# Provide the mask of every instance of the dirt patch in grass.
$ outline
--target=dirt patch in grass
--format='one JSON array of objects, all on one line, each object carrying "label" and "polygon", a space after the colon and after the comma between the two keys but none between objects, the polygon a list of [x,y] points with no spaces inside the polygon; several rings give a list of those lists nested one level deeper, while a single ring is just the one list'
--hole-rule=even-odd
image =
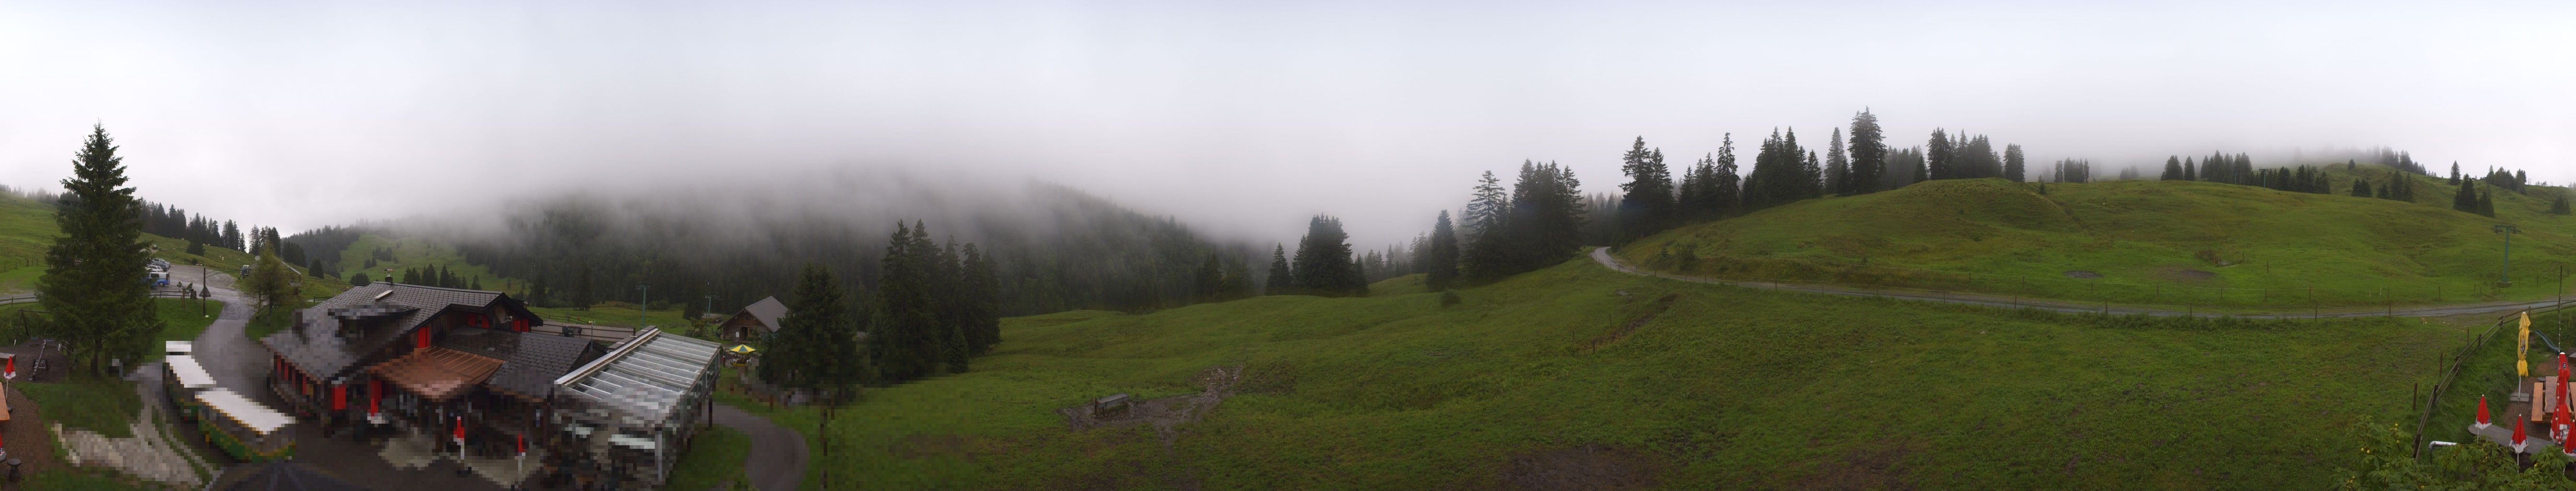
[{"label": "dirt patch in grass", "polygon": [[2083,279],[2098,279],[2104,276],[2096,272],[2084,270],[2070,270],[2063,272],[2063,275],[2070,278]]},{"label": "dirt patch in grass", "polygon": [[1894,490],[1917,489],[1904,479],[1910,470],[1904,462],[1914,451],[1897,442],[1881,442],[1877,444],[1865,446],[1846,453],[1838,459],[1823,466],[1820,472],[1797,483],[1797,487],[1803,489],[1844,490],[1871,489]]},{"label": "dirt patch in grass", "polygon": [[2192,268],[2175,266],[2160,268],[2155,273],[2156,278],[2168,281],[2181,282],[2207,282],[2216,280],[2219,276],[2213,272]]},{"label": "dirt patch in grass", "polygon": [[[10,409],[10,421],[0,425],[0,434],[9,437],[4,443],[9,457],[22,459],[22,472],[29,473],[53,471],[60,466],[54,447],[55,443],[47,430],[48,421],[41,414],[42,410],[34,400],[21,393],[14,384],[8,384],[5,396]],[[79,408],[62,408],[67,411],[77,411]]]},{"label": "dirt patch in grass", "polygon": [[1524,453],[1511,456],[1502,469],[1500,478],[1507,489],[1530,490],[1571,490],[1594,491],[1646,489],[1655,487],[1662,465],[1638,452],[1604,445],[1587,445],[1575,447]]},{"label": "dirt patch in grass", "polygon": [[1172,396],[1128,403],[1125,408],[1102,411],[1094,411],[1089,403],[1059,410],[1072,430],[1079,431],[1102,427],[1151,423],[1167,448],[1177,435],[1176,426],[1182,423],[1196,421],[1233,393],[1233,389],[1242,376],[1242,366],[1209,366],[1193,378],[1203,388],[1200,393]]},{"label": "dirt patch in grass", "polygon": [[[1591,351],[1618,342],[1631,334],[1640,327],[1652,321],[1662,313],[1668,310],[1680,298],[1677,292],[1660,298],[1643,314],[1609,332],[1585,341],[1581,348],[1585,351]],[[1624,297],[1628,294],[1624,289],[1617,292]]]}]

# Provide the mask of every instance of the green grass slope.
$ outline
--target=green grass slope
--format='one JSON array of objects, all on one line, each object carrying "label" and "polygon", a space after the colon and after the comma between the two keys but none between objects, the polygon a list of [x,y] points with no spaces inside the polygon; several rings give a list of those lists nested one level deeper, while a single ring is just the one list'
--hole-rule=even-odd
[{"label": "green grass slope", "polygon": [[[1687,226],[1626,245],[1617,253],[1623,260],[1657,270],[1716,277],[1838,282],[1847,284],[1921,288],[2091,301],[2211,306],[2306,305],[2311,294],[2325,306],[2365,306],[2549,298],[2557,292],[2559,264],[2576,251],[2576,219],[2546,214],[2546,198],[2500,193],[2497,219],[2448,210],[2449,188],[2417,176],[2419,203],[2335,195],[2284,192],[2254,187],[2200,182],[2124,181],[2039,186],[1994,179],[1933,181],[1876,194],[1808,200],[1725,220]],[[2501,222],[2523,226],[2511,246],[2517,281],[2511,287],[2494,287],[2506,243],[2490,226]]]},{"label": "green grass slope", "polygon": [[[2408,383],[2430,380],[2434,357],[2460,343],[2459,330],[2410,321],[2363,320],[2226,329],[2114,328],[2070,316],[1745,289],[1626,275],[1578,261],[1460,292],[1465,303],[1441,309],[1434,293],[1345,298],[1273,296],[1132,315],[1078,312],[1006,320],[1003,343],[967,373],[865,392],[862,400],[839,411],[812,468],[831,468],[841,486],[868,489],[1413,489],[1573,488],[1564,476],[1613,476],[1673,489],[1883,488],[1964,489],[2288,489],[2325,486],[2347,451],[2345,427],[2362,417],[2408,421]],[[1075,431],[1054,411],[1114,392],[1149,398],[1198,393],[1194,377],[1210,366],[1244,366],[1237,395],[1166,434],[1147,424]],[[773,410],[727,398],[811,435],[819,419],[812,408]],[[1669,310],[1636,324],[1669,295]]]}]

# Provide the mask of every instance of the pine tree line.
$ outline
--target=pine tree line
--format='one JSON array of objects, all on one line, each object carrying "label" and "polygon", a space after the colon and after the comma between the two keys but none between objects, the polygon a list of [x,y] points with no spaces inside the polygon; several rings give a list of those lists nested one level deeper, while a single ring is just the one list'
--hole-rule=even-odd
[{"label": "pine tree line", "polygon": [[916,219],[909,227],[898,222],[881,259],[882,272],[866,330],[871,357],[877,363],[879,381],[895,383],[919,379],[937,373],[962,373],[968,371],[971,357],[984,354],[1000,341],[997,274],[992,263],[974,243],[961,246],[952,239],[943,245],[933,241],[925,223]]},{"label": "pine tree line", "polygon": [[2092,182],[2091,169],[2089,159],[2066,158],[2054,163],[2048,175],[2042,180],[2046,182],[2067,183],[2083,183]]},{"label": "pine tree line", "polygon": [[1492,172],[1486,172],[1472,189],[1470,200],[1464,212],[1458,267],[1463,278],[1475,281],[1489,281],[1553,265],[1579,252],[1583,244],[1582,233],[1589,211],[1579,192],[1580,183],[1570,168],[1525,161],[1513,186],[1507,191]]},{"label": "pine tree line", "polygon": [[2007,170],[2020,171],[2018,163],[2007,168],[2006,160],[1997,154],[1988,135],[1970,135],[1964,131],[1953,135],[1936,128],[1932,133],[1925,148],[1929,179],[1962,179],[1996,177],[2005,177],[2017,182],[2025,180],[2016,172],[2008,174]]},{"label": "pine tree line", "polygon": [[1293,256],[1287,255],[1284,246],[1275,246],[1270,280],[1264,294],[1295,294],[1329,296],[1365,296],[1368,292],[1366,265],[1354,253],[1348,241],[1348,236],[1338,218],[1327,215],[1318,215],[1310,218],[1308,230],[1301,238]]}]

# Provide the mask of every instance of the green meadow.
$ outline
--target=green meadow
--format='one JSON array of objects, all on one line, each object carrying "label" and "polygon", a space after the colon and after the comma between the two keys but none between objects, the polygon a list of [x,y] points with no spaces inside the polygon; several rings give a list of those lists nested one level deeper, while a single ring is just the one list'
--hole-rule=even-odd
[{"label": "green meadow", "polygon": [[[2498,219],[2449,210],[2453,190],[2439,179],[2417,176],[2417,202],[2278,191],[2251,186],[2179,181],[2120,181],[2074,184],[2014,184],[2000,179],[1933,181],[1875,194],[1807,200],[1725,220],[1687,226],[1621,246],[1616,255],[1630,264],[1667,272],[1732,279],[1838,283],[1852,286],[1914,288],[2068,300],[2192,307],[2324,306],[2363,309],[2374,306],[2548,299],[2559,293],[2561,269],[2576,252],[2576,218],[2546,214],[2550,200],[2563,188],[2533,186],[2530,195],[2497,193]],[[2505,256],[2506,238],[2492,230],[2499,223],[2521,227],[2511,245],[2514,283],[2496,287]],[[2349,185],[2351,172],[2335,165],[2331,171],[2338,190]],[[2385,183],[2385,169],[2366,165],[2358,170]]]},{"label": "green meadow", "polygon": [[[2348,456],[2346,427],[2361,418],[2412,420],[2409,384],[2431,381],[2438,358],[2461,344],[2459,328],[2410,320],[2368,319],[2324,322],[2176,323],[1768,291],[1631,276],[1579,260],[1460,292],[1464,303],[1442,309],[1434,292],[1341,298],[1270,296],[1133,315],[1084,311],[1006,319],[1003,343],[966,373],[864,392],[863,399],[838,411],[805,487],[818,490],[820,469],[837,469],[836,485],[867,489],[1162,489],[1466,489],[1562,487],[1570,474],[1670,488],[2178,489],[2319,487]],[[1199,393],[1203,369],[1240,366],[1241,378],[1221,404],[1165,431],[1144,424],[1075,430],[1055,411],[1115,392],[1147,399]],[[772,409],[727,393],[724,399],[814,436],[820,419],[814,408]]]}]

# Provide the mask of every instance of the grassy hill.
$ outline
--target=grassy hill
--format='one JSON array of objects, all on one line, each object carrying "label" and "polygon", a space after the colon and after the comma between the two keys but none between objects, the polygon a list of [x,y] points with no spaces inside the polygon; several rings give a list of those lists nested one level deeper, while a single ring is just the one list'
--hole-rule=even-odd
[{"label": "grassy hill", "polygon": [[[2576,218],[2545,214],[2553,188],[2533,187],[2533,196],[2498,193],[2498,219],[2449,210],[2452,190],[2439,180],[2417,176],[2417,203],[2201,182],[2123,181],[2039,186],[1995,179],[1934,181],[1876,194],[1808,200],[1725,220],[1688,226],[1625,245],[1617,253],[1623,260],[1649,268],[1702,276],[1807,281],[1965,291],[2074,300],[2209,306],[2306,305],[2310,295],[2325,306],[2366,306],[2549,298],[2557,292],[2559,268],[2576,249]],[[2515,284],[2496,288],[2505,239],[2490,228],[2505,222],[2523,228],[2512,244]],[[2337,189],[2349,186],[2351,172],[2335,166]],[[2385,170],[2360,169],[2385,183]]]},{"label": "grassy hill", "polygon": [[[52,206],[12,194],[0,193],[0,292],[21,292],[33,289],[35,279],[44,273],[43,254],[60,232],[54,221]],[[143,239],[157,247],[154,256],[180,264],[206,264],[230,267],[249,263],[252,258],[244,252],[209,246],[205,255],[187,254],[184,240],[144,234]],[[174,278],[174,281],[195,282],[195,278]]]},{"label": "grassy hill", "polygon": [[[2294,488],[2325,486],[2347,450],[2345,426],[2367,415],[2381,421],[2409,420],[2407,384],[2431,379],[2434,357],[2462,342],[2456,327],[2384,319],[2197,327],[2124,327],[2073,316],[1744,289],[1625,275],[1578,261],[1462,292],[1464,304],[1439,309],[1435,292],[1348,298],[1273,296],[1132,315],[1085,311],[1008,319],[1002,344],[967,373],[865,392],[863,400],[838,412],[828,439],[835,448],[811,467],[835,469],[841,485],[870,489],[1107,489],[1195,487],[1207,489],[1583,489],[1617,480],[1676,489],[1883,488],[1967,489]],[[1196,422],[1073,430],[1057,411],[1113,392],[1153,398],[1199,393],[1203,369],[1242,366],[1235,392]],[[819,418],[811,408],[776,410],[732,400],[812,435]]]}]

